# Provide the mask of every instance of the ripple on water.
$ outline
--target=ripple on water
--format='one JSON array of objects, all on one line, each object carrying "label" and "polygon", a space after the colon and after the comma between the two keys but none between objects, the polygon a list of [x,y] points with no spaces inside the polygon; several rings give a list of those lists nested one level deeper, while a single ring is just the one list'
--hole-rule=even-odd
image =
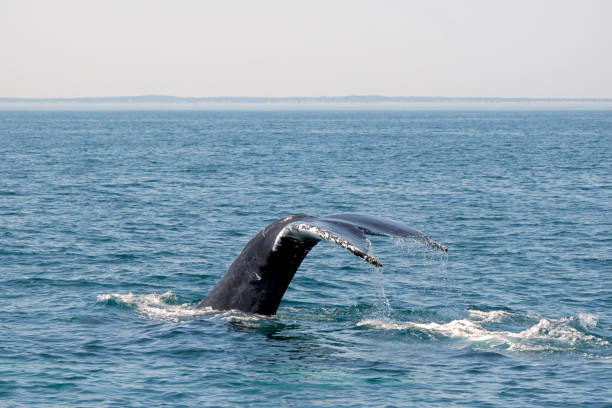
[{"label": "ripple on water", "polygon": [[[0,406],[256,406],[609,406],[612,396],[609,385],[612,360],[611,303],[609,286],[610,194],[612,115],[608,112],[466,112],[226,112],[89,112],[0,112],[0,334]],[[254,234],[278,217],[299,213],[322,215],[342,212],[370,213],[400,220],[449,247],[448,254],[431,253],[420,244],[372,237],[372,247],[386,268],[376,272],[332,246],[318,245],[301,265],[275,317],[251,316],[238,312],[217,312],[195,308]]]}]

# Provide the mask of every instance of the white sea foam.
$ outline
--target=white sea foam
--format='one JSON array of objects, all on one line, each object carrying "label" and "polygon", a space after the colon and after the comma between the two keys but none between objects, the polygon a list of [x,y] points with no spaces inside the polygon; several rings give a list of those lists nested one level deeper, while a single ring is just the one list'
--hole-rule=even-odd
[{"label": "white sea foam", "polygon": [[245,314],[241,312],[237,311],[229,311],[225,312],[221,315],[221,319],[230,322],[239,323],[243,323],[256,322],[266,318],[265,316],[261,315],[249,314]]},{"label": "white sea foam", "polygon": [[135,295],[131,293],[125,294],[102,294],[97,297],[97,302],[104,303],[112,303],[132,309],[141,316],[152,319],[177,322],[195,317],[208,316],[212,319],[219,319],[231,322],[238,322],[243,323],[257,321],[265,317],[260,315],[246,314],[239,311],[216,311],[210,307],[198,308],[192,304],[178,304],[178,298],[170,291],[160,294],[153,294]]},{"label": "white sea foam", "polygon": [[209,308],[196,309],[194,305],[190,304],[178,304],[178,298],[171,292],[169,291],[162,294],[155,294],[135,295],[131,293],[127,294],[102,294],[97,297],[97,302],[104,303],[114,302],[114,303],[134,309],[138,313],[149,318],[163,320],[176,321],[180,321],[181,319],[210,314],[213,310]]},{"label": "white sea foam", "polygon": [[[589,314],[580,314],[572,317],[552,319],[541,316],[508,312],[501,310],[486,311],[469,310],[469,317],[444,323],[395,322],[386,317],[382,319],[366,319],[358,322],[357,326],[367,327],[379,330],[416,331],[420,335],[434,340],[442,338],[462,338],[474,343],[478,343],[477,347],[495,348],[499,347],[511,350],[540,351],[573,350],[580,346],[593,347],[610,347],[609,341],[585,332],[597,326],[598,322],[597,317]],[[97,303],[112,303],[133,309],[139,314],[147,318],[177,322],[186,319],[208,315],[212,319],[221,319],[229,322],[244,323],[252,323],[264,317],[234,311],[224,312],[217,312],[209,308],[198,309],[192,304],[179,304],[176,296],[171,291],[160,294],[135,295],[131,293],[125,294],[102,294],[97,297]],[[507,324],[517,328],[517,331],[494,330],[485,326],[492,323]],[[521,327],[516,322],[531,324],[527,327]]]},{"label": "white sea foam", "polygon": [[[609,342],[594,335],[584,333],[579,329],[589,329],[597,326],[597,318],[591,315],[581,314],[575,317],[555,319],[550,319],[540,316],[512,313],[501,310],[490,311],[486,312],[471,310],[469,318],[453,320],[447,323],[422,323],[410,322],[400,323],[384,320],[370,319],[360,321],[357,325],[382,330],[413,330],[430,338],[437,339],[441,337],[456,338],[462,338],[475,343],[481,343],[486,347],[500,347],[512,350],[539,351],[570,350],[575,349],[579,345],[584,345],[588,347],[603,347],[610,346]],[[516,332],[511,331],[493,330],[485,327],[485,323],[503,323],[508,320],[513,321],[517,319],[530,320],[537,320],[537,323]]]},{"label": "white sea foam", "polygon": [[510,316],[516,315],[509,312],[502,310],[488,311],[488,312],[476,310],[470,310],[469,312],[470,316],[474,319],[480,320],[480,322],[501,322],[505,318],[512,317]]},{"label": "white sea foam", "polygon": [[588,329],[594,328],[598,323],[598,319],[596,316],[589,314],[584,314],[580,313],[577,317],[581,327]]}]

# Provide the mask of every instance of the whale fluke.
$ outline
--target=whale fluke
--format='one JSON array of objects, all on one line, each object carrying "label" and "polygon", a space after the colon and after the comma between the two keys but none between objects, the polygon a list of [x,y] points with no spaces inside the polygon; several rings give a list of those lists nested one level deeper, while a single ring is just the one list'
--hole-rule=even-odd
[{"label": "whale fluke", "polygon": [[302,261],[311,249],[321,240],[332,242],[344,248],[372,265],[383,266],[380,261],[368,253],[369,242],[364,234],[412,238],[438,250],[447,251],[446,247],[433,241],[426,235],[412,229],[401,223],[378,217],[358,214],[335,214],[319,218],[306,215],[297,215],[283,218],[267,226],[249,241],[223,277],[215,286],[209,294],[197,307],[210,307],[216,310],[227,310],[236,309],[244,312],[271,315],[275,313],[289,284]]},{"label": "whale fluke", "polygon": [[430,239],[430,237],[406,226],[399,222],[378,217],[360,214],[333,214],[322,219],[331,221],[335,220],[344,221],[353,224],[363,232],[370,235],[375,235],[405,238],[411,238],[423,243],[427,246],[445,252],[449,251],[446,247]]}]

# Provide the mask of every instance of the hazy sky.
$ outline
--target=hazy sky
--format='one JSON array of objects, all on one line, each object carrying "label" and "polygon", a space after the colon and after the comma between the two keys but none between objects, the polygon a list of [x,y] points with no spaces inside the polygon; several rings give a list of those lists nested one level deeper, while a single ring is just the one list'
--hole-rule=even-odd
[{"label": "hazy sky", "polygon": [[363,94],[401,96],[612,97],[612,1],[516,1],[406,1],[289,1],[246,0],[198,1],[107,0],[55,1],[0,0],[0,97],[63,97],[162,94],[181,96],[324,96]]}]

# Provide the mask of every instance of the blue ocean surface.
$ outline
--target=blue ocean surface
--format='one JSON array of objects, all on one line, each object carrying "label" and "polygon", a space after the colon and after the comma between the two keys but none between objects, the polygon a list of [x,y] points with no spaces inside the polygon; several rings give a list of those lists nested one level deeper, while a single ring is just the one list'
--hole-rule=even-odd
[{"label": "blue ocean surface", "polygon": [[[16,112],[0,111],[0,407],[116,407],[331,406],[612,407],[612,111],[218,111]],[[446,255],[411,241],[371,236],[372,250],[385,267],[375,268],[326,241],[316,246],[301,265],[275,316],[267,317],[232,311],[216,313],[196,308],[252,236],[277,218],[300,213],[321,216],[341,212],[365,213],[399,220],[450,248]]]}]

